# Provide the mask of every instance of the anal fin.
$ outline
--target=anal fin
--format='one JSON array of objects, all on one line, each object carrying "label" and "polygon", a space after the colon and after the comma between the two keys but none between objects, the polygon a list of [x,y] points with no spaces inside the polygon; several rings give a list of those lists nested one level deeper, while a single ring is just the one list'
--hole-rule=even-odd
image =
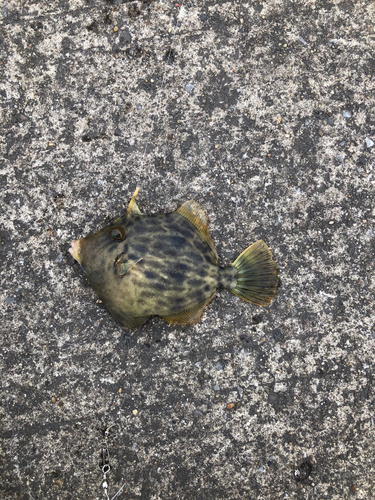
[{"label": "anal fin", "polygon": [[161,316],[164,320],[171,324],[183,325],[188,324],[193,324],[199,322],[201,318],[203,312],[205,308],[214,297],[215,293],[212,294],[212,295],[203,301],[191,308],[186,310],[180,311],[177,313],[166,316]]}]

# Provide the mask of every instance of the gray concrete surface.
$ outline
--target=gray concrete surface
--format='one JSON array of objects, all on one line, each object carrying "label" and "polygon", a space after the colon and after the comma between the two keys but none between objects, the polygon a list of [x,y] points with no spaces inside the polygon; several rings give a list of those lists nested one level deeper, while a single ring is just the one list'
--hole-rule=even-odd
[{"label": "gray concrete surface", "polygon": [[[101,449],[109,450],[108,498],[129,499],[294,499],[375,499],[374,460],[374,295],[375,7],[373,1],[183,1],[70,0],[42,1],[3,0],[0,7],[1,187],[1,479],[1,499],[104,499]],[[172,211],[191,196],[203,204],[210,216],[211,232],[223,264],[228,264],[250,243],[262,237],[272,249],[280,268],[281,286],[271,306],[263,309],[247,305],[225,290],[216,297],[197,326],[173,327],[156,318],[132,335],[129,351],[123,343],[121,329],[101,306],[68,252],[69,241],[88,234],[122,213],[136,185],[140,185],[139,205],[145,213]]]}]

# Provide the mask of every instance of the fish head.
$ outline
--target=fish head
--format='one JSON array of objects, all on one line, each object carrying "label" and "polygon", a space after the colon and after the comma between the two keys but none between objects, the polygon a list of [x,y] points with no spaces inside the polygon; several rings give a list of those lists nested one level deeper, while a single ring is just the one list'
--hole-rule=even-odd
[{"label": "fish head", "polygon": [[111,283],[116,277],[117,271],[117,265],[119,261],[126,262],[127,256],[127,245],[126,216],[117,219],[107,226],[92,234],[72,242],[69,251],[75,260],[79,263],[92,285],[102,285]]}]

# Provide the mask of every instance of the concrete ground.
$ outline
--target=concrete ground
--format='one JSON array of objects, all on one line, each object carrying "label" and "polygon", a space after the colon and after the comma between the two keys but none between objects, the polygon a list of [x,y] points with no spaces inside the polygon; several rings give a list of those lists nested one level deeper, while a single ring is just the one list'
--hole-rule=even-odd
[{"label": "concrete ground", "polygon": [[[3,0],[0,6],[1,190],[1,351],[1,499],[72,499],[285,499],[370,500],[375,497],[374,282],[375,4],[371,1],[328,0],[300,2],[288,0],[215,1],[119,0]],[[281,285],[272,304],[266,308],[251,306],[226,291],[219,292],[197,325],[177,328],[155,317],[131,336],[130,350],[125,345],[122,330],[104,309],[68,252],[70,240],[87,235],[122,214],[137,184],[141,189],[137,201],[144,213],[171,212],[192,196],[206,208],[222,265],[229,264],[246,246],[262,237],[270,247],[279,266]],[[109,487],[103,489],[103,465]]]}]

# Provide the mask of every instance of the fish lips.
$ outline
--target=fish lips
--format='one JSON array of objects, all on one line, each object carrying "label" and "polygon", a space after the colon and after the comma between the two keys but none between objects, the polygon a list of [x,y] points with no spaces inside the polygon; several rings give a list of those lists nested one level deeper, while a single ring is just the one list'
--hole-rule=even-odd
[{"label": "fish lips", "polygon": [[80,254],[80,249],[81,251],[80,244],[81,239],[79,239],[71,242],[71,247],[70,245],[69,251],[73,258],[77,261],[81,268],[84,273],[87,274],[86,271],[82,265],[81,260],[82,260],[82,256]]},{"label": "fish lips", "polygon": [[80,263],[81,259],[80,255],[80,239],[79,239],[71,242],[71,247],[70,245],[69,251],[72,256],[76,261]]},{"label": "fish lips", "polygon": [[97,269],[93,268],[87,262],[87,270],[83,267],[82,262],[83,258],[83,254],[85,251],[85,245],[82,246],[82,241],[86,240],[86,238],[82,238],[71,242],[71,246],[69,249],[69,251],[72,256],[78,263],[85,274],[89,280],[92,286],[99,285],[103,285],[105,280],[104,277],[104,273]]}]

